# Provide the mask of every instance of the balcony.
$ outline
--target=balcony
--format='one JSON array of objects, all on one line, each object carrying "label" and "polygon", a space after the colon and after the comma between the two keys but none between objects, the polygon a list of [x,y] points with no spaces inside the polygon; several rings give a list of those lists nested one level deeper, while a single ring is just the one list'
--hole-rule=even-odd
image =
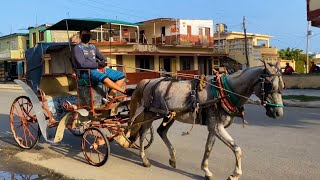
[{"label": "balcony", "polygon": [[211,37],[209,38],[205,36],[193,35],[186,35],[178,34],[180,35],[164,36],[162,35],[158,37],[147,37],[146,35],[142,35],[143,39],[142,38],[143,43],[144,43],[167,46],[178,46],[197,47],[212,47],[213,45],[213,38]]},{"label": "balcony", "polygon": [[25,58],[24,54],[26,53],[22,50],[6,50],[4,51],[0,51],[0,60],[20,60]]}]

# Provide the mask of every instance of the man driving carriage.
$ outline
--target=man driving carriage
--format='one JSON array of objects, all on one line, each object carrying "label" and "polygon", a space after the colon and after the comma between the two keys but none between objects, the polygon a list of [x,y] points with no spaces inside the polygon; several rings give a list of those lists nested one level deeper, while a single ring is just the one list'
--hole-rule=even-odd
[{"label": "man driving carriage", "polygon": [[[85,29],[80,31],[80,36],[81,42],[75,46],[74,50],[75,64],[77,69],[90,69],[90,78],[93,83],[104,83],[108,87],[112,89],[111,94],[109,94],[109,98],[115,96],[115,93],[118,91],[124,94],[128,94],[125,89],[121,87],[125,80],[125,74],[122,72],[114,70],[110,68],[105,68],[106,64],[106,59],[104,55],[93,45],[89,43],[91,37],[90,30]],[[87,78],[89,73],[82,73],[79,75],[83,78]],[[99,67],[104,67],[104,72],[98,70]]]}]

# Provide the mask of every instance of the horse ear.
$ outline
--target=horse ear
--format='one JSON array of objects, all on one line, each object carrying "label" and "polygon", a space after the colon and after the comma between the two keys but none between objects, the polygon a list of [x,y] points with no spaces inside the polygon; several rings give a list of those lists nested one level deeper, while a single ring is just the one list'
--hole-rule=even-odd
[{"label": "horse ear", "polygon": [[281,70],[281,65],[279,61],[278,60],[275,66],[278,70]]},{"label": "horse ear", "polygon": [[267,73],[272,73],[272,67],[265,61],[261,59],[260,58],[261,63],[262,61],[264,65],[266,70],[269,72]]}]

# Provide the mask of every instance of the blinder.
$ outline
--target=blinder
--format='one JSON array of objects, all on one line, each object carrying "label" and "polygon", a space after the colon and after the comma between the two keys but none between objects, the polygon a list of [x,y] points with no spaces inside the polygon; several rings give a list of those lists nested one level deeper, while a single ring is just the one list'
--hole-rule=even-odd
[{"label": "blinder", "polygon": [[278,93],[282,94],[283,90],[282,83],[279,79],[279,83],[278,88],[276,91],[273,87],[273,82],[275,78],[273,78],[270,80],[266,79],[269,77],[279,77],[282,75],[278,72],[274,74],[269,74],[265,73],[262,75],[257,83],[261,83],[261,91],[262,103],[264,106],[279,107],[283,107],[283,104],[275,104],[270,102],[266,99],[267,95],[274,93]]}]

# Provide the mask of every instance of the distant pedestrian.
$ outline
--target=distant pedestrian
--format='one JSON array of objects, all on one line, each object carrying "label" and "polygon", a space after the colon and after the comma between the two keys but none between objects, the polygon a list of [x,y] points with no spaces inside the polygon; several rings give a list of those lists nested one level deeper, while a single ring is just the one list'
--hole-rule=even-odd
[{"label": "distant pedestrian", "polygon": [[316,73],[320,72],[320,68],[313,62],[311,62],[311,66],[309,72],[310,73]]},{"label": "distant pedestrian", "polygon": [[294,70],[289,64],[290,63],[286,63],[286,66],[283,74],[286,75],[293,75],[291,74],[295,71]]}]

